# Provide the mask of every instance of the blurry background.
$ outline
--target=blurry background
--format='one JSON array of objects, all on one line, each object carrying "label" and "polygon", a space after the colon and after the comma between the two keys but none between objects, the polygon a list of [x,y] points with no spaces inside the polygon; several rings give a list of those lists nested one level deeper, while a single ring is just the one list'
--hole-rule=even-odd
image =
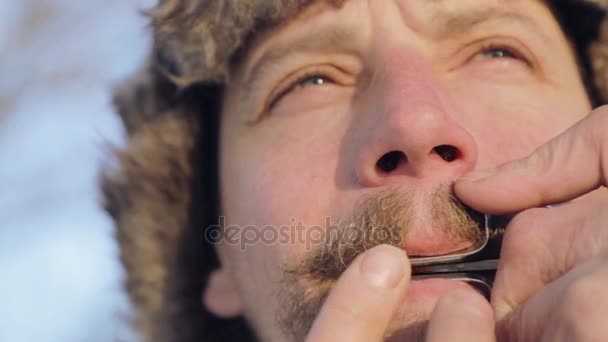
[{"label": "blurry background", "polygon": [[134,341],[121,318],[129,312],[129,306],[121,287],[121,272],[110,220],[99,207],[100,195],[96,184],[100,165],[109,161],[109,145],[123,145],[123,132],[110,104],[110,88],[133,72],[145,57],[149,40],[141,10],[152,7],[154,0],[3,0],[0,14],[0,341]]}]

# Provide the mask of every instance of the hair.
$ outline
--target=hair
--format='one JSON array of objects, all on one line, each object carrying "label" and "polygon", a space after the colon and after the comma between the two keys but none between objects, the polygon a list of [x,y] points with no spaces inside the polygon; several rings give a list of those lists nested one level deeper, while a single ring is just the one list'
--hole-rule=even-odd
[{"label": "hair", "polygon": [[[216,223],[219,214],[218,169],[217,160],[219,117],[224,86],[231,70],[256,36],[268,29],[285,23],[314,0],[161,0],[159,6],[149,14],[154,37],[152,52],[147,62],[136,76],[116,90],[115,104],[128,133],[128,143],[126,149],[115,151],[120,167],[105,171],[102,182],[107,210],[116,222],[116,234],[121,250],[121,259],[127,273],[125,284],[135,308],[133,325],[146,341],[254,341],[255,337],[243,318],[227,320],[216,318],[203,307],[200,298],[210,272],[219,266],[214,246],[204,240],[204,229]],[[608,34],[598,35],[604,13],[598,7],[575,1],[554,1],[553,10],[573,45],[580,63],[581,74],[593,103],[599,104],[608,88],[605,78],[608,56],[607,48],[600,41],[608,41]]]}]

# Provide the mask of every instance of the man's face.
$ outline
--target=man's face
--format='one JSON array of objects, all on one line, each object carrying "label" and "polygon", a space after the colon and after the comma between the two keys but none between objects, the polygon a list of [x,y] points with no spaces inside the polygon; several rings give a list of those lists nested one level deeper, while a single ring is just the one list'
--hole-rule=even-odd
[{"label": "man's face", "polygon": [[[364,243],[335,243],[328,247],[318,242],[326,229],[345,231],[349,229],[370,230],[388,225],[391,242],[404,248],[410,257],[444,254],[472,246],[476,221],[450,197],[450,183],[469,171],[491,167],[525,155],[584,116],[591,109],[567,41],[547,6],[538,0],[349,0],[339,7],[321,3],[309,7],[294,20],[257,38],[227,87],[221,119],[220,162],[222,210],[227,237],[217,247],[223,268],[214,274],[204,297],[209,309],[222,316],[243,314],[263,340],[300,339],[314,317],[319,304],[344,266],[364,249],[386,240],[376,237]],[[395,317],[391,330],[405,329],[428,317],[437,299],[447,291],[466,284],[444,279],[412,283],[399,313]]]}]

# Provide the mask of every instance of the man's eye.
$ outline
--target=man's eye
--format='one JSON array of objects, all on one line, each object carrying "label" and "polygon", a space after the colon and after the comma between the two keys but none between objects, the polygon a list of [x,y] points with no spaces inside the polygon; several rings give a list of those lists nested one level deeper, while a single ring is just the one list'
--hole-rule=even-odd
[{"label": "man's eye", "polygon": [[273,95],[268,107],[271,108],[275,106],[281,99],[293,92],[307,88],[327,85],[336,83],[332,78],[316,72],[314,73],[307,73],[298,77],[292,78],[292,81],[285,82],[286,86],[282,90],[278,91],[276,95]]},{"label": "man's eye", "polygon": [[[529,54],[521,51],[526,51],[525,49],[513,47],[513,44],[506,44],[494,42],[490,42],[476,49],[477,51],[469,61],[487,63],[500,63],[498,65],[502,68],[520,65],[524,65],[530,68],[534,67],[533,59],[531,59]],[[495,66],[496,64],[489,64]]]},{"label": "man's eye", "polygon": [[498,45],[494,42],[482,47],[480,51],[475,55],[474,59],[482,60],[495,59],[513,59],[520,60],[524,62],[528,63],[528,59],[521,53],[516,49],[509,46],[502,45]]},{"label": "man's eye", "polygon": [[491,49],[482,51],[481,55],[486,58],[517,58],[517,56],[512,52],[508,49],[504,48],[493,48]]},{"label": "man's eye", "polygon": [[294,87],[301,88],[324,85],[331,82],[331,80],[327,77],[319,75],[315,75],[311,76],[307,76],[297,81]]}]

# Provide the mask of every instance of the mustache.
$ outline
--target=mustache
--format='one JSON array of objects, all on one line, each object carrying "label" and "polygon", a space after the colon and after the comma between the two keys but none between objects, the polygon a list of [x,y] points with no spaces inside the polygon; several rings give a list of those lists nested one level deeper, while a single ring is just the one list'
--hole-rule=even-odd
[{"label": "mustache", "polygon": [[[313,250],[302,260],[295,265],[285,267],[285,272],[315,283],[332,282],[336,280],[360,254],[376,246],[383,244],[388,244],[399,248],[403,248],[413,220],[414,199],[413,194],[394,189],[382,192],[357,204],[351,215],[338,224],[338,229],[328,229],[321,245]],[[480,244],[484,238],[483,229],[484,215],[466,206],[454,196],[449,185],[443,185],[431,197],[431,213],[434,229],[441,230],[449,239],[470,241],[475,245]]]},{"label": "mustache", "polygon": [[[327,229],[323,243],[304,256],[302,260],[293,264],[285,264],[279,300],[282,304],[276,318],[283,332],[297,341],[304,340],[335,282],[354,260],[357,256],[370,249],[381,244],[389,244],[402,249],[412,226],[416,198],[412,194],[399,189],[392,189],[377,194],[357,204],[352,213],[338,224],[338,229]],[[450,184],[438,188],[430,197],[431,213],[434,229],[439,229],[450,238],[461,239],[479,245],[485,237],[483,233],[484,215],[465,206],[453,195]]]}]

